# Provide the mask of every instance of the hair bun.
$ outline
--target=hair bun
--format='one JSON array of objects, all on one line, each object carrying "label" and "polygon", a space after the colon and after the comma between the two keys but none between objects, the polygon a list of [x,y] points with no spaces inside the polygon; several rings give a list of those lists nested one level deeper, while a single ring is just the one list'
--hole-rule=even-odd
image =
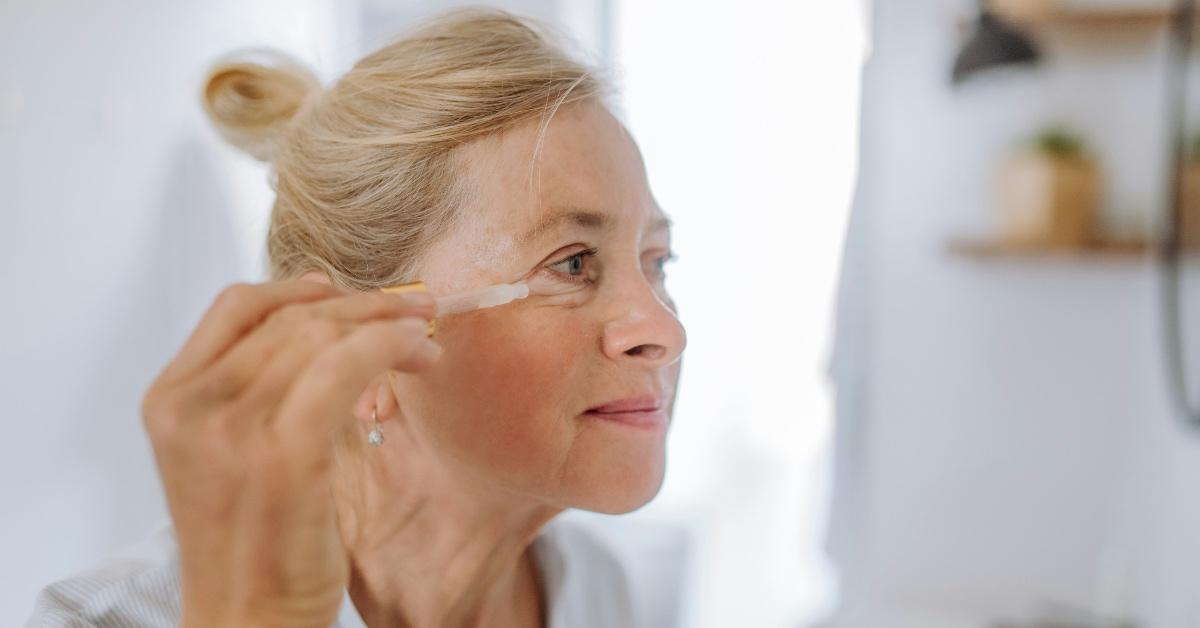
[{"label": "hair bun", "polygon": [[226,141],[263,162],[272,160],[284,128],[321,88],[319,80],[302,62],[281,52],[268,49],[248,49],[236,51],[217,61],[210,70],[204,82],[202,101],[206,113]]}]

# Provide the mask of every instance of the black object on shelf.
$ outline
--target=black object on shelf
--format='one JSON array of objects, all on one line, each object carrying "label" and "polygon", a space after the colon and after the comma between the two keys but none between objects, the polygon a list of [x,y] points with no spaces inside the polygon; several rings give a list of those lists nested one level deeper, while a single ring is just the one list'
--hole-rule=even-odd
[{"label": "black object on shelf", "polygon": [[1038,51],[1032,42],[1024,33],[1000,19],[985,7],[981,7],[977,25],[973,34],[958,54],[952,71],[952,80],[955,85],[960,84],[969,76],[979,71],[999,66],[1035,63],[1039,58]]}]

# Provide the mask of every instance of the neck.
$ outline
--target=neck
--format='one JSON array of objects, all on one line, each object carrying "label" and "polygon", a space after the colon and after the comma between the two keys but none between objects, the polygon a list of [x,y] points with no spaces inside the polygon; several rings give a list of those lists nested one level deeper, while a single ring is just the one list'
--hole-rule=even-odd
[{"label": "neck", "polygon": [[[411,491],[382,479],[392,477],[385,461],[404,452],[379,451],[383,456],[365,456],[352,463],[356,470],[345,469],[334,491],[340,526],[351,564],[350,597],[363,618],[370,626],[400,626],[406,628],[500,626],[544,626],[544,606],[532,544],[541,528],[562,509],[530,502],[520,497],[458,477],[418,483],[427,488]],[[439,477],[452,473],[446,469],[437,469]]]}]

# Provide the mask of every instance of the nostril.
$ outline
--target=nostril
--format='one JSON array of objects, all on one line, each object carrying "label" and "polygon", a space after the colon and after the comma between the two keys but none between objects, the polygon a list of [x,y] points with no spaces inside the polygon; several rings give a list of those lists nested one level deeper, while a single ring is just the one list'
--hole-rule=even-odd
[{"label": "nostril", "polygon": [[635,357],[646,357],[652,359],[658,359],[665,352],[665,348],[657,345],[639,345],[629,349],[625,353],[630,356]]}]

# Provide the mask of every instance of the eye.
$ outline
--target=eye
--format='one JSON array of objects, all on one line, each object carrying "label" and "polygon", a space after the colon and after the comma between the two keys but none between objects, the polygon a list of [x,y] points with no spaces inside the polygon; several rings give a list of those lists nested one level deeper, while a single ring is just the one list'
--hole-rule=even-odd
[{"label": "eye", "polygon": [[594,248],[579,251],[566,258],[546,267],[557,274],[562,275],[564,279],[572,281],[588,281],[584,275],[585,271],[585,263],[587,258],[594,256],[598,251]]},{"label": "eye", "polygon": [[655,259],[654,264],[654,268],[659,271],[660,274],[666,274],[666,265],[679,259],[679,257],[673,253],[667,253],[667,255]]},{"label": "eye", "polygon": [[677,256],[672,251],[666,254],[652,259],[653,264],[652,269],[653,276],[660,278],[664,278],[666,274],[665,266],[673,261],[677,260]]}]

